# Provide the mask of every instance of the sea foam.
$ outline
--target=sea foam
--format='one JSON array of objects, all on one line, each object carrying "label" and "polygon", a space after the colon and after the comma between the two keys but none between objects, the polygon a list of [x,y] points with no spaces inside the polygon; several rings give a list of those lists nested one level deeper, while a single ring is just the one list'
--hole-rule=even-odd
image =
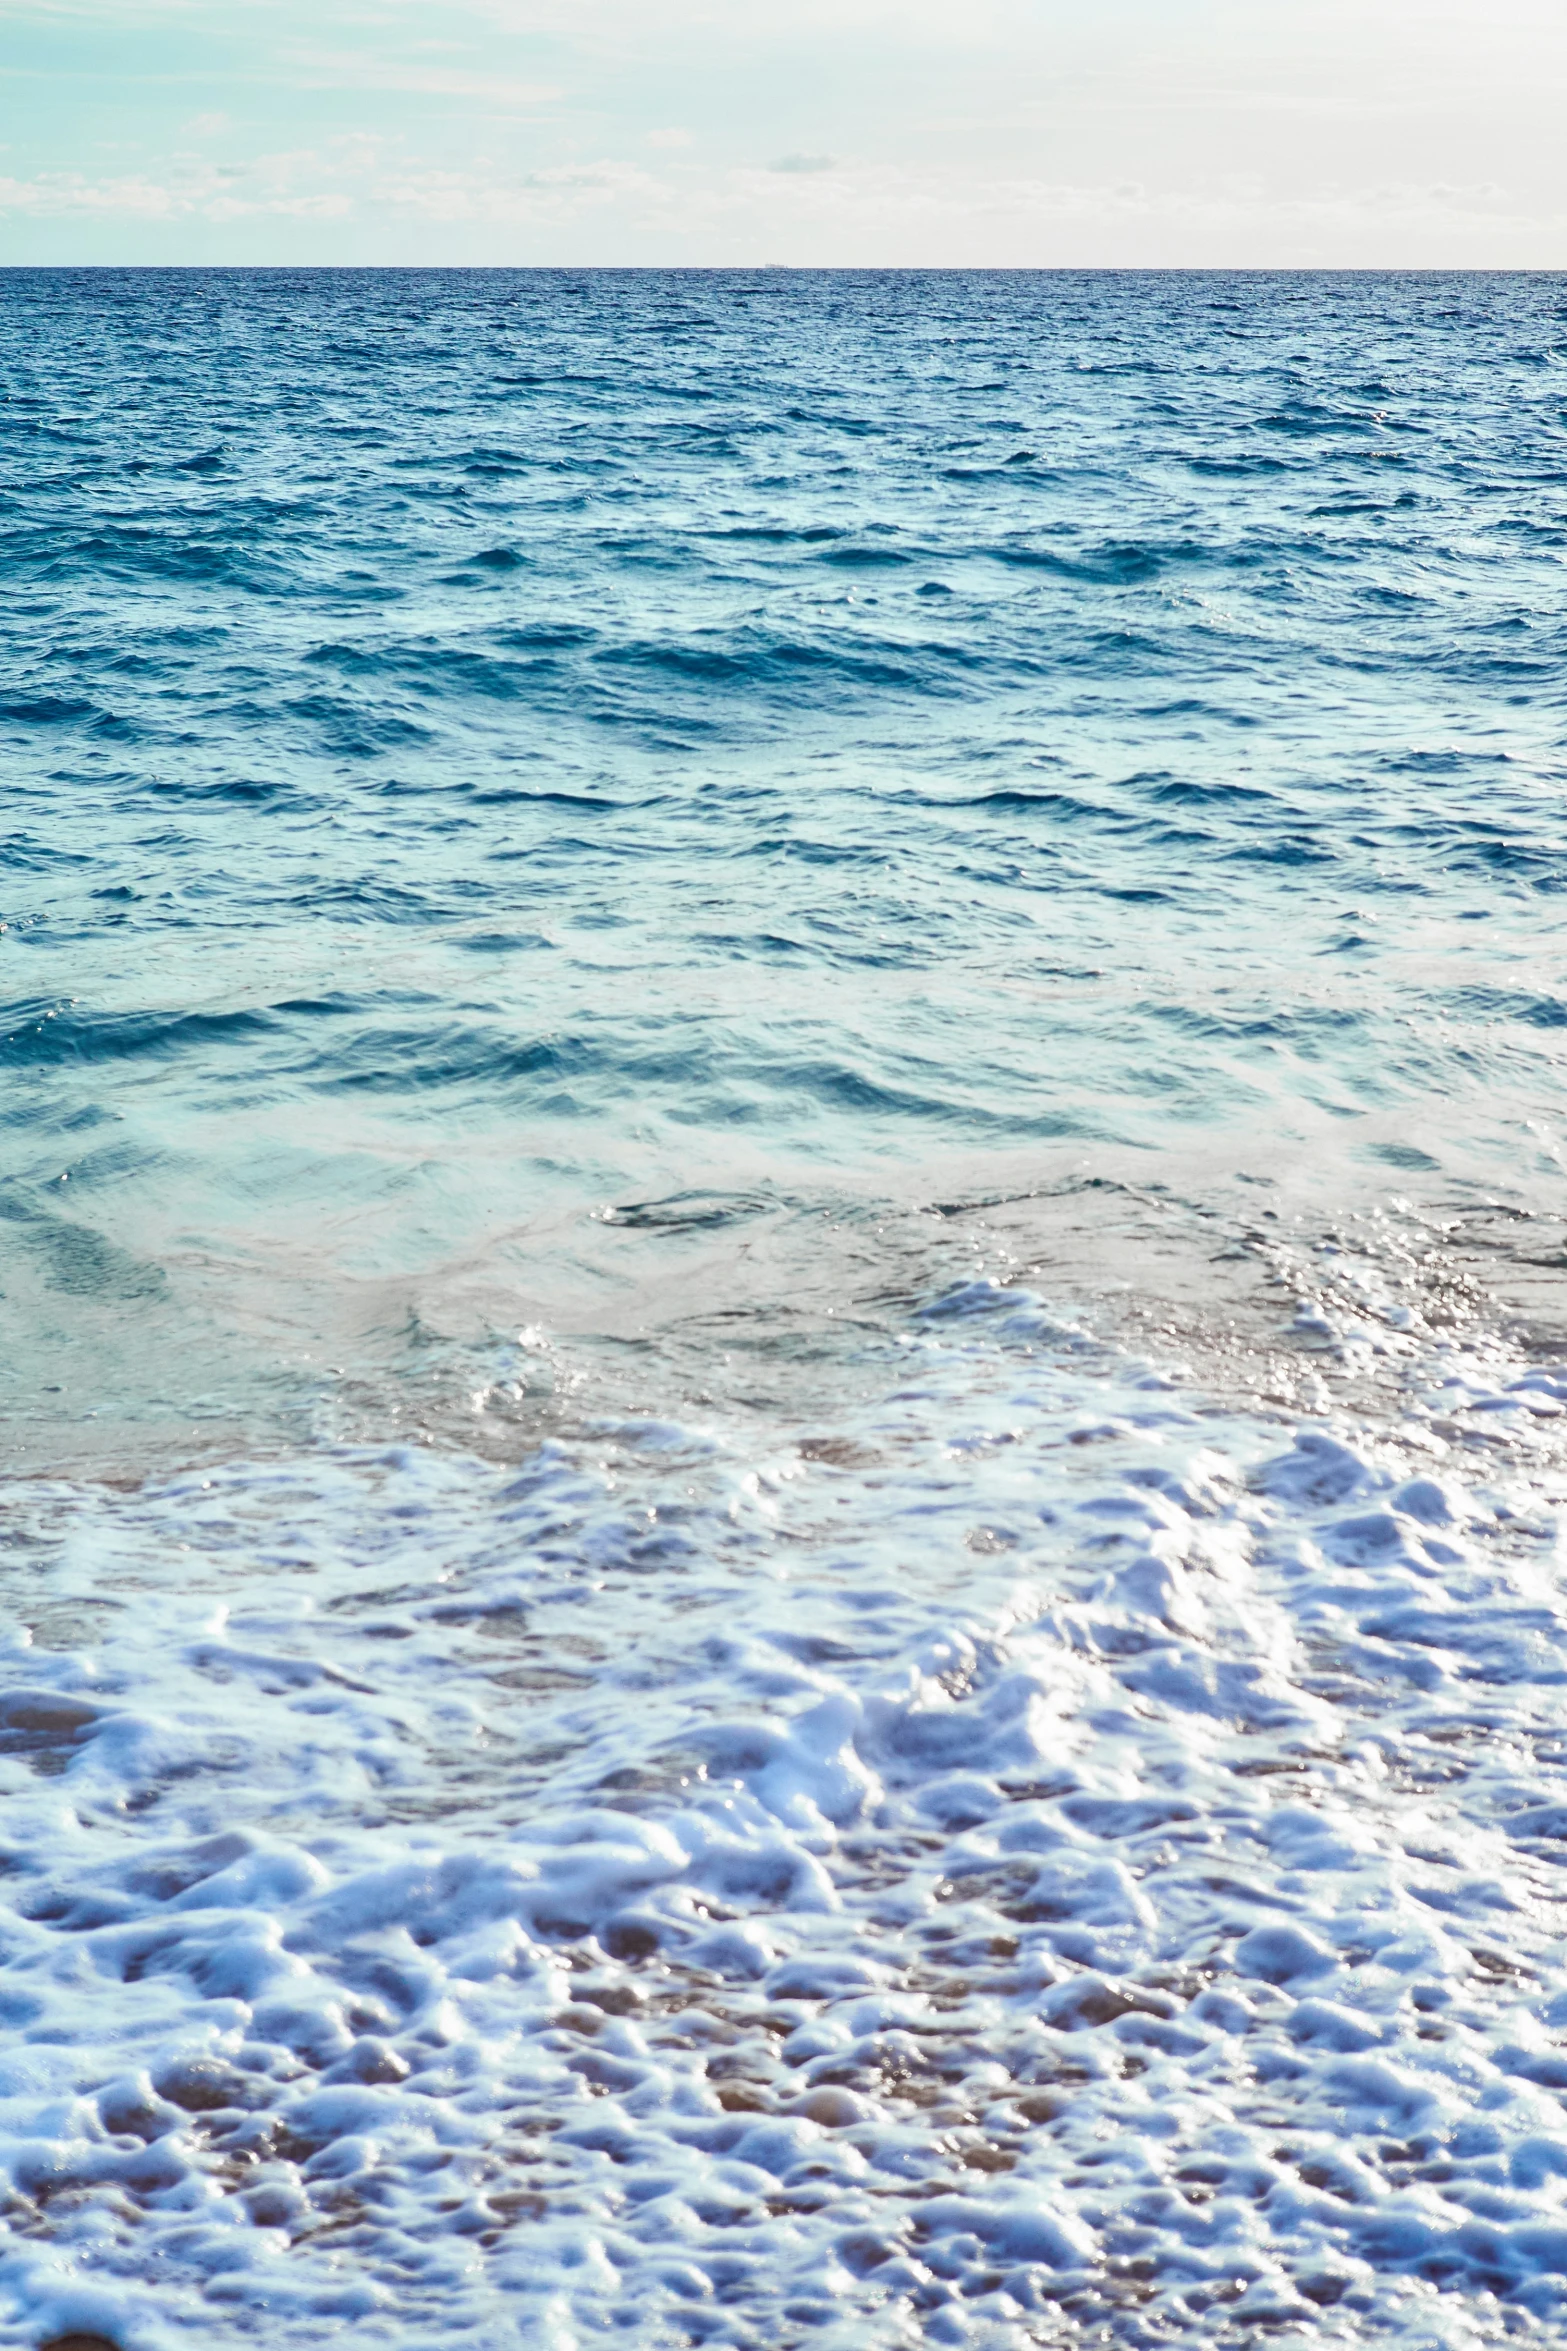
[{"label": "sea foam", "polygon": [[507,1470],[429,1449],[326,1450],[116,1490],[13,1485],[11,1560],[34,1629],[9,1645],[0,1708],[7,1799],[0,2158],[8,2183],[7,2338],[90,2326],[139,2351],[192,2341],[310,2342],[349,2322],[367,2343],[954,2342],[1215,2338],[1470,2345],[1567,2307],[1567,1995],[1557,1868],[1567,1823],[1558,1405],[1567,1373],[1450,1348],[1419,1367],[1451,1433],[1419,1401],[1379,1431],[1243,1417],[1052,1316],[1029,1294],[969,1282],[888,1347],[878,1397],[758,1454],[743,1424],[599,1423]]}]

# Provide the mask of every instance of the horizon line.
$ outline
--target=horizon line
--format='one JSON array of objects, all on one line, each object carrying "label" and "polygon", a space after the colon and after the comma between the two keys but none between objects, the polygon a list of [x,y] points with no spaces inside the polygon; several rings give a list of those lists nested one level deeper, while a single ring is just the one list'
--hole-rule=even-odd
[{"label": "horizon line", "polygon": [[994,262],[668,262],[118,261],[0,261],[0,275],[81,274],[366,274],[451,275],[532,274],[863,276],[917,275],[1114,276],[1558,277],[1567,275],[1567,258],[1558,264],[1401,262],[1074,262],[1036,263]]}]

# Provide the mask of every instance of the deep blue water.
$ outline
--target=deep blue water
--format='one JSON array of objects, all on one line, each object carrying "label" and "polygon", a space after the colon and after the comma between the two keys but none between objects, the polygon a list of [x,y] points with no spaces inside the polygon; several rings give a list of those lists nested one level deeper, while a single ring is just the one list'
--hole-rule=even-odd
[{"label": "deep blue water", "polygon": [[0,768],[4,895],[0,1221],[16,1404],[249,1411],[330,1358],[393,1362],[411,1327],[497,1329],[534,1301],[586,1328],[633,1275],[601,1224],[853,1214],[1204,1153],[1213,1168],[1307,1169],[1330,1201],[1392,1185],[1552,1191],[1560,1176],[1563,685],[1567,664],[1567,282],[1544,276],[9,271],[0,280]]}]

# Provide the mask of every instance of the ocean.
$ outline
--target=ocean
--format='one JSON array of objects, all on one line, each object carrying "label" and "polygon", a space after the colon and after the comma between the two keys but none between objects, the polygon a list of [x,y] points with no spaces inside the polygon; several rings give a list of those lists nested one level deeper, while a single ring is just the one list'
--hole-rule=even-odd
[{"label": "ocean", "polygon": [[1322,2344],[1465,2351],[1567,2329],[1567,986],[1567,279],[1543,275],[8,270],[0,274],[0,1791],[0,2344],[508,2351]]}]

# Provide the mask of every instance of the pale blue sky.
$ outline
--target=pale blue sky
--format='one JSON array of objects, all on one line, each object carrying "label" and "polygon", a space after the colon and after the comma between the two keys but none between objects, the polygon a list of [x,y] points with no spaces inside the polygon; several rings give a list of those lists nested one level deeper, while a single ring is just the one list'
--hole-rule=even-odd
[{"label": "pale blue sky", "polygon": [[1567,10],[1560,0],[1011,0],[788,0],[451,0],[0,0],[0,260],[79,262],[1478,264],[1567,267]]}]

